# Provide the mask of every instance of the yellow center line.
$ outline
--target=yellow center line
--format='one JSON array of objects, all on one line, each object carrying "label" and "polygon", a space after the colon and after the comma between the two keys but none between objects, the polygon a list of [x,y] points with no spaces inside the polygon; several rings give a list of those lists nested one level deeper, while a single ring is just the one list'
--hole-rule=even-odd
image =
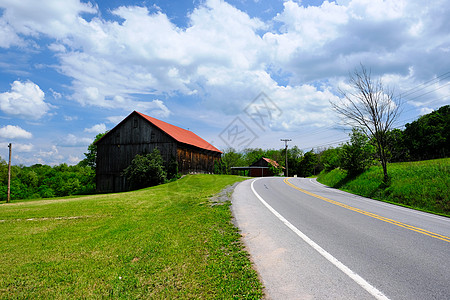
[{"label": "yellow center line", "polygon": [[345,204],[332,200],[322,196],[317,195],[308,191],[298,187],[288,181],[288,177],[283,180],[286,184],[292,187],[297,190],[314,197],[323,200],[332,204],[337,205],[350,210],[363,214],[382,221],[401,227],[438,239],[448,242],[450,242],[450,237],[431,232],[421,228],[416,227],[397,221],[374,214]]}]

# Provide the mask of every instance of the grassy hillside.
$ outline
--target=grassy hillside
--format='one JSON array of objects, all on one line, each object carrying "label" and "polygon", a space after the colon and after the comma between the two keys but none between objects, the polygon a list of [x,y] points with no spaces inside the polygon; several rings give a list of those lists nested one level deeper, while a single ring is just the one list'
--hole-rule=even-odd
[{"label": "grassy hillside", "polygon": [[177,298],[241,298],[254,299],[262,297],[262,289],[246,253],[242,249],[237,230],[230,222],[229,202],[222,205],[211,205],[210,198],[226,186],[242,179],[235,176],[196,175],[186,177],[175,182],[134,192],[58,199],[32,201],[0,205],[0,298],[64,299],[71,298],[101,298],[105,297],[135,299],[140,298],[172,299]]},{"label": "grassy hillside", "polygon": [[345,171],[337,169],[327,173],[323,172],[318,176],[318,181],[329,186],[334,187],[356,194],[371,198],[394,203],[418,209],[445,215],[450,216],[450,158],[416,162],[394,163],[388,165],[388,170],[391,180],[389,187],[385,187],[382,182],[382,170],[380,166],[374,166],[362,174],[354,178],[349,178]]}]

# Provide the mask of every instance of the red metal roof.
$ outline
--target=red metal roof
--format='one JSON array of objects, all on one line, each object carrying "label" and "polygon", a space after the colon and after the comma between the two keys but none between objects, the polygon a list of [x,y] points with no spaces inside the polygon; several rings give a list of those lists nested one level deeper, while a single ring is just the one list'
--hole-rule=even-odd
[{"label": "red metal roof", "polygon": [[154,125],[166,133],[177,141],[183,143],[187,144],[203,149],[211,151],[218,152],[222,153],[222,152],[206,141],[201,138],[191,131],[181,128],[165,122],[157,119],[135,111],[135,112]]},{"label": "red metal roof", "polygon": [[275,161],[271,159],[267,158],[263,158],[265,157],[261,158],[275,167],[278,168],[279,166],[279,164]]}]

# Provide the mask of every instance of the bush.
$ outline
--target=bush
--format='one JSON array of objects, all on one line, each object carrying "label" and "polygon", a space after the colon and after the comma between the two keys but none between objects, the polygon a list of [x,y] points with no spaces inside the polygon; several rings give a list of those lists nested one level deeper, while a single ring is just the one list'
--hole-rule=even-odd
[{"label": "bush", "polygon": [[352,131],[350,143],[342,144],[341,157],[341,168],[348,171],[350,176],[356,175],[361,173],[373,164],[373,159],[375,152],[374,146],[370,144],[369,140],[363,132],[359,129],[354,128]]},{"label": "bush", "polygon": [[338,148],[330,148],[325,150],[320,153],[319,160],[323,167],[327,172],[339,167],[340,163],[340,152],[341,148],[340,147]]},{"label": "bush", "polygon": [[158,149],[154,149],[154,152],[144,155],[136,155],[129,166],[124,170],[123,174],[126,178],[130,189],[138,189],[156,185],[163,183],[166,179],[166,172],[163,165],[163,160]]}]

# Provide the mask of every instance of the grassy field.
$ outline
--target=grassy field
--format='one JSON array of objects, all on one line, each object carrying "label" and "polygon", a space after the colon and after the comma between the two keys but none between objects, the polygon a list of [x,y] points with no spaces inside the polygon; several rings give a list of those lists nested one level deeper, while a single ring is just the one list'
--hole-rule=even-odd
[{"label": "grassy field", "polygon": [[189,298],[202,299],[258,299],[262,297],[262,287],[243,247],[237,229],[231,224],[230,202],[220,205],[211,205],[210,198],[226,186],[243,179],[235,176],[195,175],[167,184],[138,191],[125,193],[0,204],[0,299],[20,298],[41,299],[94,298],[159,299]]},{"label": "grassy field", "polygon": [[388,165],[388,171],[391,178],[388,188],[382,182],[382,171],[380,166],[374,166],[362,174],[354,178],[349,178],[344,170],[336,169],[328,173],[321,173],[318,178],[318,181],[329,186],[334,187],[356,194],[380,200],[398,204],[429,212],[450,216],[450,158],[416,162],[394,163]]}]

